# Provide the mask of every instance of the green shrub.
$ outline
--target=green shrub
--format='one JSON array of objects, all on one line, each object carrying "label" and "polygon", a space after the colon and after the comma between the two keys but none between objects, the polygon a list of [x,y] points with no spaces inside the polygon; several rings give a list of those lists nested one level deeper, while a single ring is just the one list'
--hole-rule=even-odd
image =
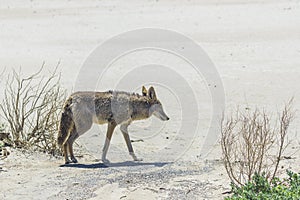
[{"label": "green shrub", "polygon": [[249,200],[247,199],[256,200],[267,200],[271,199],[282,200],[300,200],[300,174],[294,173],[287,170],[288,178],[282,180],[278,178],[274,178],[270,184],[264,174],[260,175],[256,174],[254,175],[252,180],[248,182],[243,186],[240,187],[232,184],[232,189],[233,195],[224,199],[229,200]]}]

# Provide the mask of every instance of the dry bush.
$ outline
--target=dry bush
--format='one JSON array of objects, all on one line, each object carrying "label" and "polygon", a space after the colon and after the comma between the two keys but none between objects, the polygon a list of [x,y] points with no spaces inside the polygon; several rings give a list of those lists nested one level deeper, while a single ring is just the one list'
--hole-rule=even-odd
[{"label": "dry bush", "polygon": [[263,111],[257,110],[251,111],[248,109],[243,112],[238,110],[235,115],[226,120],[223,119],[221,125],[221,142],[224,164],[228,175],[233,184],[240,186],[251,180],[255,173],[260,175],[264,174],[270,182],[272,181],[277,174],[280,161],[284,151],[288,143],[287,140],[287,131],[290,124],[293,119],[294,115],[292,108],[292,100],[284,106],[283,110],[279,115],[278,121],[273,119],[271,115]]},{"label": "dry bush", "polygon": [[10,133],[10,141],[13,146],[19,148],[34,149],[53,154],[59,151],[56,142],[56,138],[59,122],[59,117],[65,96],[65,90],[62,89],[60,85],[60,76],[57,72],[57,66],[54,71],[47,76],[47,77],[41,74],[44,69],[44,63],[39,71],[32,75],[24,78],[22,75],[21,71],[17,72],[14,70],[8,77],[6,81],[6,88],[4,94],[4,98],[0,106],[1,115],[7,123],[7,126]]}]

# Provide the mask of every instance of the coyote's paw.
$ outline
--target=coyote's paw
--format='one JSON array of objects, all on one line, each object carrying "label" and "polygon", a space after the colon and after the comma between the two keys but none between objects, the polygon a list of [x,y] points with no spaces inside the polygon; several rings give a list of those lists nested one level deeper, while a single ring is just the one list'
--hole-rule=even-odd
[{"label": "coyote's paw", "polygon": [[143,159],[141,158],[134,158],[134,161],[143,161]]},{"label": "coyote's paw", "polygon": [[133,152],[130,152],[130,154],[132,157],[134,161],[142,161],[144,159],[138,158],[137,157]]},{"label": "coyote's paw", "polygon": [[65,165],[67,165],[71,163],[72,163],[72,161],[68,159],[66,160],[65,161]]},{"label": "coyote's paw", "polygon": [[102,162],[105,164],[106,163],[107,164],[111,162],[107,159],[105,158],[104,158],[102,158]]},{"label": "coyote's paw", "polygon": [[71,159],[73,163],[78,163],[77,159],[74,157],[72,158]]}]

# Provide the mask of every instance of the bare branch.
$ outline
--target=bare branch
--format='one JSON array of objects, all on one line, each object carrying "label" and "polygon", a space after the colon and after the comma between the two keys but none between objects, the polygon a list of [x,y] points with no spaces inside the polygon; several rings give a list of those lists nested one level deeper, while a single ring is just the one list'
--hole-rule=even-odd
[{"label": "bare branch", "polygon": [[[223,116],[221,127],[221,143],[224,165],[227,173],[231,181],[235,184],[240,186],[251,180],[254,174],[256,173],[260,174],[265,173],[270,182],[274,179],[278,172],[278,167],[282,156],[287,144],[287,135],[289,126],[294,117],[294,113],[292,107],[292,99],[285,106],[279,117],[279,126],[273,123],[272,117],[265,110],[261,111],[257,109],[252,112],[248,109],[243,112],[237,109],[235,117],[231,117],[225,121]],[[274,161],[274,150],[278,152]]]},{"label": "bare branch", "polygon": [[58,120],[65,97],[65,90],[62,89],[60,85],[60,74],[57,73],[59,62],[54,71],[47,77],[42,74],[45,64],[44,62],[40,69],[35,73],[27,77],[23,78],[20,69],[17,73],[15,70],[8,76],[6,83],[6,89],[4,92],[4,98],[0,106],[0,115],[7,121],[11,136],[11,143],[16,147],[39,149],[44,152],[53,153],[58,150],[55,141],[55,135],[59,125]]}]

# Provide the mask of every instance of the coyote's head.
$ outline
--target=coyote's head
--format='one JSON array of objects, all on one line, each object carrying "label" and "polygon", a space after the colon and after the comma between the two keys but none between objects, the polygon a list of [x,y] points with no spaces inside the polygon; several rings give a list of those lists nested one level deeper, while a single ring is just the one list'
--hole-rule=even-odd
[{"label": "coyote's head", "polygon": [[153,87],[150,87],[148,91],[147,90],[143,85],[142,90],[143,96],[145,96],[149,99],[150,107],[149,112],[149,116],[153,115],[162,120],[165,121],[169,120],[169,118],[164,111],[162,106],[161,102],[157,99],[155,91]]}]

